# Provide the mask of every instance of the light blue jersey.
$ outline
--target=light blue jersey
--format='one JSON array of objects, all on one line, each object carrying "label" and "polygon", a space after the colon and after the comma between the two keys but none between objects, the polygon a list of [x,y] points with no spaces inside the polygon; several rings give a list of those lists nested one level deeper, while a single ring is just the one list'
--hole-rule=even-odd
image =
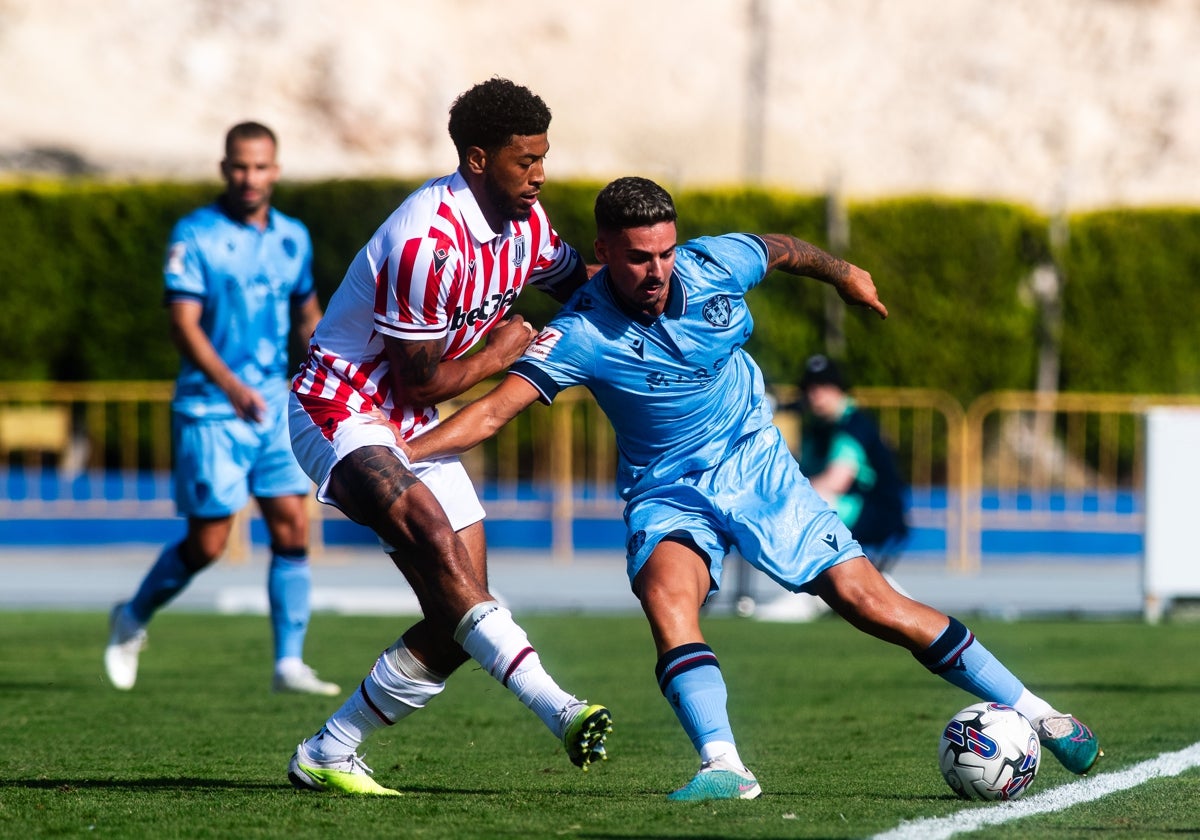
[{"label": "light blue jersey", "polygon": [[[200,323],[220,357],[243,382],[261,392],[272,406],[285,406],[288,387],[288,345],[292,312],[316,292],[311,270],[312,252],[309,232],[302,222],[272,209],[265,230],[233,220],[215,203],[194,211],[177,222],[171,236],[164,270],[166,303],[193,298],[204,306]],[[185,357],[177,379],[173,410],[190,417],[232,417],[236,415],[225,394]]]},{"label": "light blue jersey", "polygon": [[563,389],[577,384],[589,388],[615,429],[619,451],[618,489],[626,502],[628,573],[631,584],[660,540],[684,539],[707,557],[713,591],[719,588],[724,555],[736,547],[747,561],[790,590],[801,590],[825,569],[863,553],[846,528],[801,473],[773,422],[760,369],[742,348],[754,326],[743,296],[767,274],[767,245],[755,235],[733,234],[690,241],[677,247],[667,306],[663,314],[653,319],[624,309],[609,286],[607,269],[601,270],[566,304],[509,372],[530,381],[548,403]]},{"label": "light blue jersey", "polygon": [[579,290],[543,331],[530,351],[510,371],[529,380],[549,403],[561,389],[580,384],[590,389],[615,429],[620,451],[618,490],[626,500],[643,490],[719,463],[740,439],[771,424],[772,415],[764,395],[764,381],[758,366],[742,348],[753,329],[753,319],[743,296],[767,274],[767,249],[762,240],[753,235],[735,234],[693,240],[678,246],[666,311],[654,320],[632,315],[622,308],[609,286],[607,269],[603,269]]}]

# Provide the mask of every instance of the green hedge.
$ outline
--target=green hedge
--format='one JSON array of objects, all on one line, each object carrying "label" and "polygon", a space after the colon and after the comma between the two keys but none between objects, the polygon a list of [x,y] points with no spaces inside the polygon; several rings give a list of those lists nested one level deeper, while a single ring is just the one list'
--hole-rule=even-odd
[{"label": "green hedge", "polygon": [[1200,213],[1195,209],[1158,211],[1108,211],[1072,218],[1065,260],[1063,363],[1064,386],[1071,390],[1172,393],[1200,393],[1200,343],[1195,332],[1200,319]]},{"label": "green hedge", "polygon": [[941,388],[965,402],[986,391],[1004,388],[1029,388],[1034,384],[1038,312],[1019,292],[1036,265],[1048,258],[1047,223],[1029,210],[1011,205],[917,199],[861,205],[850,209],[851,245],[846,258],[870,270],[890,315],[884,322],[868,312],[847,321],[847,355],[862,384]]},{"label": "green hedge", "polygon": [[[846,257],[871,272],[892,315],[884,322],[868,311],[851,310],[845,318],[846,358],[858,384],[943,388],[965,402],[990,389],[1033,387],[1038,315],[1027,286],[1034,267],[1049,260],[1048,219],[1027,208],[1000,203],[912,198],[849,205],[850,241]],[[161,265],[168,231],[179,216],[217,195],[220,184],[106,184],[67,182],[0,187],[0,346],[5,380],[171,379],[177,366],[162,307]],[[1200,343],[1192,338],[1200,303],[1193,287],[1200,270],[1200,211],[1190,209],[1101,212],[1071,216],[1069,241],[1060,258],[1065,274],[1062,374],[1064,388],[1089,391],[1190,392],[1200,389]],[[308,223],[315,245],[315,272],[322,301],[328,300],[349,261],[388,214],[420,181],[375,180],[280,184],[275,204]],[[788,232],[827,248],[824,198],[774,190],[679,190],[680,237],[737,231]],[[823,349],[825,286],[778,273],[751,294],[757,328],[749,346],[771,382],[794,382],[807,355]],[[592,260],[591,204],[600,183],[551,183],[542,196],[560,233]],[[518,311],[540,324],[553,313],[556,304],[535,292],[518,301]]]}]

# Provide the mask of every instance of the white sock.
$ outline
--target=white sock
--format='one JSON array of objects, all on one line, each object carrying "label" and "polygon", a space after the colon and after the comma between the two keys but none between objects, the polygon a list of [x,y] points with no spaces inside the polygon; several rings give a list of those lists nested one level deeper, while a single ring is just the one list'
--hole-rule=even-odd
[{"label": "white sock", "polygon": [[745,769],[745,765],[740,758],[736,747],[733,743],[725,741],[711,741],[701,746],[700,757],[703,764],[716,759],[721,759],[723,763],[727,763],[739,769]]},{"label": "white sock", "polygon": [[422,708],[445,688],[445,677],[428,669],[399,641],[380,655],[371,671],[352,695],[326,722],[322,729],[304,744],[312,759],[320,761],[329,761],[345,757],[357,751],[358,746],[377,730],[394,724],[418,709]]},{"label": "white sock", "polygon": [[304,666],[303,660],[299,657],[283,657],[275,661],[275,673],[282,676],[283,675],[296,672]]},{"label": "white sock", "polygon": [[1048,714],[1056,713],[1053,707],[1038,696],[1033,694],[1027,688],[1022,690],[1021,694],[1012,707],[1025,717],[1036,727],[1038,720]]},{"label": "white sock", "polygon": [[510,612],[493,600],[476,605],[460,621],[454,637],[464,650],[497,680],[511,691],[560,739],[565,731],[561,713],[564,708],[580,705],[581,701],[561,689],[544,669],[526,634],[515,622]]}]

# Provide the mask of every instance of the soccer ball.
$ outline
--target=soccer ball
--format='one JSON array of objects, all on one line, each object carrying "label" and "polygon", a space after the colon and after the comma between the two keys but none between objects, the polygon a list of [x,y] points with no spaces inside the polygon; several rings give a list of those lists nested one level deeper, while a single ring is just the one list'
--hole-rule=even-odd
[{"label": "soccer ball", "polygon": [[1028,720],[1014,709],[1002,704],[985,702],[968,706],[952,717],[945,727],[939,743],[939,767],[947,783],[962,799],[997,800],[1013,800],[1024,794],[1034,780],[1039,767],[1041,750],[1038,737]]}]

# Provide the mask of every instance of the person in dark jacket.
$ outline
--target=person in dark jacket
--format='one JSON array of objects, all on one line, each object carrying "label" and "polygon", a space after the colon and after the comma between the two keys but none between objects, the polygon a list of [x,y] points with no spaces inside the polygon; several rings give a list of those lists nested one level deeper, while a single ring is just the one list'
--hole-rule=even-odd
[{"label": "person in dark jacket", "polygon": [[800,384],[805,415],[799,461],[802,473],[808,476],[813,487],[837,512],[844,523],[882,571],[894,561],[908,534],[906,485],[900,474],[893,451],[883,439],[875,422],[869,414],[859,410],[849,392],[850,385],[842,368],[826,355],[814,355],[807,359]]}]

